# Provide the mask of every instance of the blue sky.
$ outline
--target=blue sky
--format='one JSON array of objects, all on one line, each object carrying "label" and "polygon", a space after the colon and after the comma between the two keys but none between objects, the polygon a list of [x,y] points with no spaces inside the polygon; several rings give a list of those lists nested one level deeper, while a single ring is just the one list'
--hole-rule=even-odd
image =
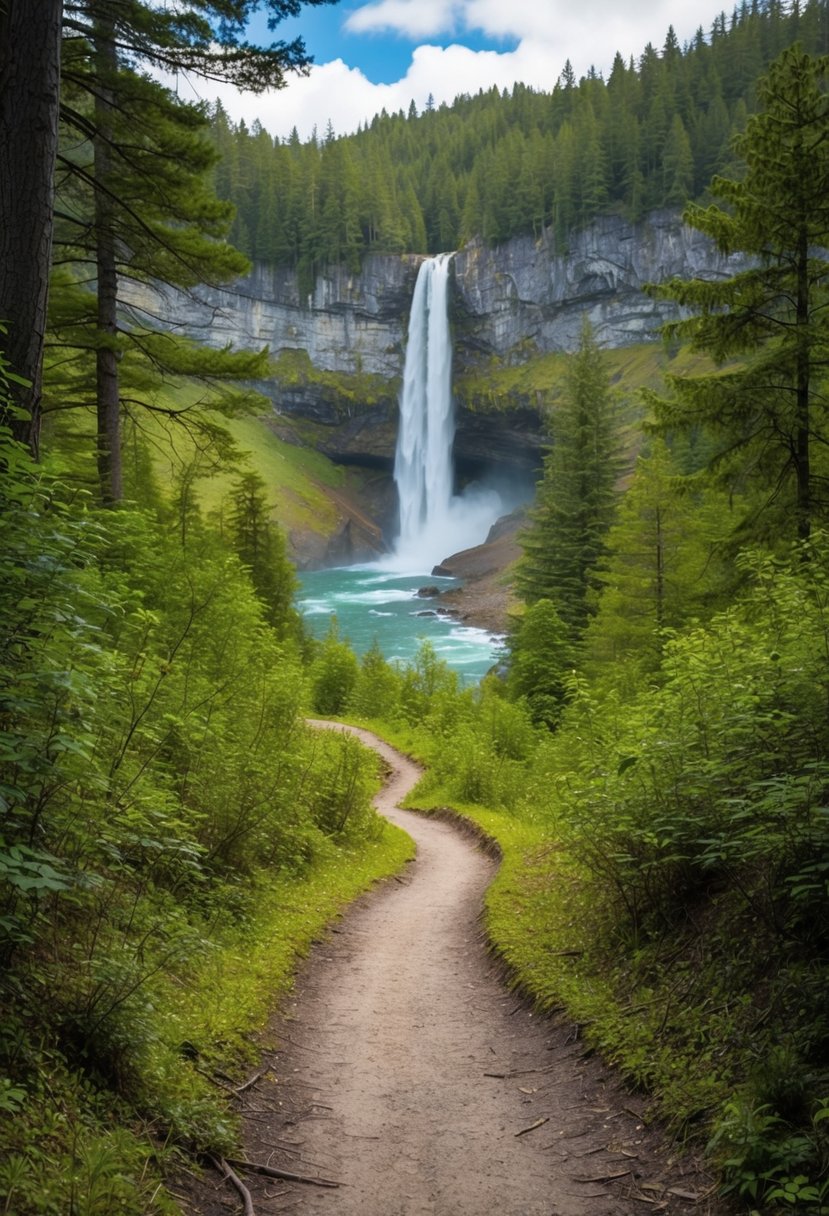
[{"label": "blue sky", "polygon": [[[374,84],[392,84],[405,76],[419,40],[406,34],[384,31],[363,34],[351,30],[346,23],[350,15],[363,5],[342,3],[305,8],[299,17],[284,20],[272,34],[268,32],[265,13],[259,13],[249,27],[249,34],[254,41],[266,42],[272,38],[289,41],[298,36],[304,39],[308,51],[318,66],[341,57],[351,69],[358,69]],[[479,31],[466,31],[462,41],[475,51],[488,50],[499,52],[515,49],[519,40],[514,37],[491,38]],[[429,40],[445,47],[458,39],[445,34]]]},{"label": "blue sky", "polygon": [[[302,138],[325,130],[330,119],[337,134],[349,133],[381,111],[407,110],[412,100],[420,111],[431,93],[437,104],[493,86],[510,89],[517,80],[540,90],[551,90],[568,58],[579,76],[593,66],[607,74],[616,51],[638,58],[648,41],[660,49],[671,24],[682,44],[692,38],[699,25],[707,32],[723,6],[720,0],[411,0],[344,0],[339,4],[304,9],[301,16],[284,22],[270,35],[263,14],[250,27],[251,40],[264,42],[303,36],[316,63],[307,77],[290,76],[287,88],[263,96],[241,95],[223,87],[218,93],[233,119],[258,120],[273,134],[285,139],[295,125]],[[212,99],[218,90],[205,82],[192,82],[199,96]]]}]

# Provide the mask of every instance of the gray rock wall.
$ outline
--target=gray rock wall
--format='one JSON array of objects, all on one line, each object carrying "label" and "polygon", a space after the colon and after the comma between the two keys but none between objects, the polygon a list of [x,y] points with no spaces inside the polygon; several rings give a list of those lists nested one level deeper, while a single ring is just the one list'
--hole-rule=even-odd
[{"label": "gray rock wall", "polygon": [[[454,257],[457,368],[492,355],[517,361],[534,353],[573,350],[577,344],[583,314],[588,313],[602,346],[622,346],[654,337],[659,324],[674,314],[670,305],[646,297],[643,286],[677,276],[725,274],[728,264],[699,233],[682,225],[676,213],[662,212],[635,226],[617,217],[604,217],[574,237],[568,254],[556,254],[546,241],[521,236],[492,249],[474,242]],[[401,375],[409,308],[420,255],[369,255],[358,275],[335,266],[318,277],[313,295],[300,300],[295,273],[261,264],[231,288],[200,287],[194,296],[167,292],[160,297],[149,288],[133,288],[132,304],[160,311],[172,325],[216,345],[269,346],[275,355],[287,350],[305,350],[317,369],[342,373],[367,373],[393,379]]]},{"label": "gray rock wall", "polygon": [[459,252],[454,260],[459,338],[469,360],[481,354],[522,359],[532,354],[575,350],[584,314],[589,317],[601,346],[617,347],[654,339],[661,324],[677,314],[672,304],[651,299],[644,291],[645,284],[695,276],[717,277],[729,272],[729,264],[700,233],[682,224],[675,212],[658,212],[636,226],[618,217],[604,217],[574,236],[568,253],[556,254],[546,241],[521,236],[493,249],[476,243]]},{"label": "gray rock wall", "polygon": [[341,267],[333,267],[318,277],[313,295],[300,300],[296,275],[285,268],[257,264],[251,274],[230,287],[201,286],[190,293],[134,285],[128,292],[129,305],[162,315],[171,326],[217,347],[229,343],[248,348],[268,345],[275,356],[287,350],[306,350],[313,365],[320,370],[356,374],[367,373],[392,379],[400,374],[408,315],[418,266],[422,258],[413,256],[369,255],[359,274],[351,274]]}]

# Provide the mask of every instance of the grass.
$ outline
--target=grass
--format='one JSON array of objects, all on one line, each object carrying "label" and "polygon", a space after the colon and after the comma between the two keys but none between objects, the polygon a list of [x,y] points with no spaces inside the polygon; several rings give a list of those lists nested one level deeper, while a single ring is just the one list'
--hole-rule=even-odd
[{"label": "grass", "polygon": [[[275,518],[286,531],[306,531],[328,537],[336,530],[343,516],[334,496],[359,496],[361,485],[360,473],[336,464],[318,451],[301,426],[295,426],[286,418],[279,419],[282,431],[296,433],[296,442],[290,442],[275,432],[273,413],[245,414],[228,418],[210,412],[211,392],[198,383],[185,380],[170,381],[153,393],[152,404],[157,411],[180,411],[200,406],[207,420],[226,429],[243,467],[259,474],[265,482]],[[127,487],[146,476],[143,461],[132,440],[139,436],[149,449],[153,472],[163,489],[172,486],[178,477],[197,462],[201,470],[197,480],[199,500],[205,512],[219,511],[236,477],[235,467],[220,464],[214,457],[201,451],[203,439],[161,413],[139,410],[137,423],[125,426],[124,469]],[[73,480],[96,492],[94,420],[90,412],[79,410],[47,419],[52,460],[56,467],[70,467]]]},{"label": "grass", "polygon": [[376,883],[399,872],[414,855],[414,844],[403,831],[384,821],[378,838],[357,848],[339,847],[325,863],[318,864],[303,878],[280,877],[262,887],[255,917],[241,932],[235,930],[219,941],[185,986],[168,980],[165,993],[165,1037],[174,1042],[188,1041],[212,1054],[220,1044],[225,1067],[236,1058],[237,1066],[250,1058],[258,1038],[254,1038],[273,1010],[292,988],[298,960],[304,957],[326,926],[333,922],[353,900]]},{"label": "grass", "polygon": [[[547,353],[510,366],[494,359],[482,369],[460,375],[455,382],[455,392],[471,409],[502,410],[529,405],[543,410],[554,409],[563,395],[570,355],[563,353]],[[710,361],[686,347],[674,351],[658,341],[604,350],[603,356],[610,383],[620,396],[632,402],[638,401],[641,388],[663,389],[665,373],[688,375],[710,369]]]}]

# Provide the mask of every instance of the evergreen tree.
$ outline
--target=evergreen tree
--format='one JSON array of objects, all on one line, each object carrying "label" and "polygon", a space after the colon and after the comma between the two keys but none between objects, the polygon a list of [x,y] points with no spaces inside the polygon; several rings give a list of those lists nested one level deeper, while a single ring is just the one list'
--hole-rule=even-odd
[{"label": "evergreen tree", "polygon": [[296,623],[292,606],[296,583],[294,572],[287,556],[284,538],[280,529],[270,518],[270,510],[265,491],[265,483],[258,474],[250,472],[242,475],[235,484],[231,494],[229,520],[232,545],[250,575],[255,591],[265,607],[265,618],[280,636],[284,636],[289,625]]},{"label": "evergreen tree", "polygon": [[607,534],[607,553],[598,570],[596,612],[585,633],[585,651],[590,663],[603,663],[636,660],[625,681],[631,687],[643,672],[657,668],[666,636],[703,611],[716,585],[718,566],[713,557],[714,544],[727,526],[728,508],[719,495],[703,501],[689,486],[681,488],[680,469],[664,439],[655,437],[637,462],[632,482],[620,502],[617,518]]},{"label": "evergreen tree", "polygon": [[[259,49],[243,41],[246,23],[260,0],[189,0],[171,9],[139,0],[65,0],[63,77],[65,86],[63,117],[71,136],[60,158],[61,185],[71,204],[61,209],[67,231],[62,238],[72,251],[64,256],[78,266],[90,262],[93,273],[85,269],[81,277],[95,282],[95,304],[76,319],[75,327],[88,330],[83,348],[95,350],[98,473],[103,501],[114,502],[122,497],[121,448],[122,395],[119,366],[129,328],[122,321],[124,279],[154,280],[180,287],[235,277],[246,268],[246,260],[223,241],[233,212],[209,194],[205,178],[216,156],[199,130],[207,121],[200,107],[184,104],[174,93],[134,68],[136,58],[168,73],[189,69],[254,90],[284,85],[286,72],[308,62],[301,41]],[[272,23],[297,10],[296,0],[267,0]],[[163,366],[162,350],[174,348],[151,340],[153,359]],[[165,369],[169,374],[178,370],[174,357]],[[82,294],[74,296],[82,313]]]},{"label": "evergreen tree", "polygon": [[509,641],[509,671],[507,685],[511,697],[525,699],[532,719],[537,724],[552,728],[558,723],[565,697],[565,675],[573,664],[573,652],[569,630],[550,600],[542,598],[529,606],[511,633]]},{"label": "evergreen tree", "polygon": [[597,564],[605,549],[605,538],[614,514],[615,484],[619,471],[614,421],[614,405],[601,354],[589,322],[585,316],[578,352],[570,359],[564,398],[554,423],[553,446],[545,460],[536,503],[530,514],[530,525],[520,539],[524,551],[516,571],[516,587],[527,604],[549,598],[575,637],[583,630],[590,613],[590,589],[595,585]]},{"label": "evergreen tree", "polygon": [[714,465],[730,483],[756,485],[764,497],[753,519],[744,519],[745,527],[808,538],[814,517],[827,509],[826,469],[815,465],[815,449],[824,452],[829,436],[825,399],[819,389],[826,365],[828,342],[829,262],[824,251],[829,243],[829,100],[826,91],[829,58],[814,59],[795,47],[778,58],[758,90],[762,106],[736,144],[746,168],[739,180],[715,178],[711,189],[727,206],[690,207],[686,220],[712,238],[722,253],[748,255],[749,265],[725,280],[676,282],[654,290],[698,314],[667,327],[670,334],[691,338],[696,349],[710,353],[720,366],[738,358],[724,370],[692,378],[668,378],[675,397],[656,403],[663,428],[706,426],[721,438]]}]

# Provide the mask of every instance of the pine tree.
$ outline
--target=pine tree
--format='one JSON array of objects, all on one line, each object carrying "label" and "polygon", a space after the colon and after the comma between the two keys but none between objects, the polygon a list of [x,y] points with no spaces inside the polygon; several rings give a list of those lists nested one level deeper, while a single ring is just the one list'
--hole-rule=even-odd
[{"label": "pine tree", "polygon": [[723,371],[692,378],[668,378],[675,397],[655,403],[663,428],[706,426],[721,439],[714,465],[729,482],[759,485],[765,497],[754,519],[743,519],[744,529],[808,538],[815,515],[827,509],[826,470],[815,468],[815,450],[823,452],[829,439],[829,422],[819,382],[825,374],[828,342],[829,262],[824,251],[829,243],[829,100],[826,91],[829,58],[813,59],[796,47],[780,56],[758,88],[762,110],[751,119],[736,146],[746,168],[739,180],[715,178],[711,189],[727,206],[689,207],[685,219],[712,238],[722,253],[748,255],[748,266],[722,281],[675,282],[653,290],[698,314],[667,327],[671,335],[691,338],[695,349],[708,352],[720,366],[738,358]]},{"label": "pine tree", "polygon": [[[183,103],[174,93],[134,68],[135,59],[169,73],[192,70],[255,91],[284,85],[287,72],[308,62],[301,41],[259,49],[243,41],[245,26],[261,0],[186,0],[171,8],[140,0],[64,0],[64,121],[72,135],[59,159],[64,188],[72,204],[61,210],[69,230],[63,238],[72,249],[69,260],[94,266],[95,309],[85,347],[95,349],[98,470],[103,501],[118,501],[122,493],[120,458],[122,403],[119,365],[128,328],[122,323],[123,278],[151,279],[181,287],[236,277],[247,262],[224,241],[232,210],[211,196],[205,181],[216,155],[197,130],[206,122],[201,108]],[[273,24],[297,10],[296,0],[266,0]],[[163,344],[155,343],[155,360]]]},{"label": "pine tree", "polygon": [[597,563],[602,555],[615,504],[615,485],[619,471],[613,414],[614,404],[600,352],[589,322],[585,316],[578,352],[573,356],[569,367],[564,400],[555,419],[552,449],[546,457],[536,503],[530,514],[530,525],[520,539],[524,551],[516,572],[516,587],[527,604],[549,598],[575,637],[583,630],[590,612],[590,590],[595,584]]},{"label": "pine tree", "polygon": [[565,674],[573,666],[573,651],[569,630],[550,600],[542,598],[528,607],[511,633],[509,641],[509,670],[507,682],[508,691],[512,697],[525,699],[534,723],[552,728],[558,722],[565,697]]},{"label": "pine tree", "polygon": [[639,672],[656,668],[668,630],[675,630],[703,611],[716,586],[719,566],[713,557],[714,547],[727,525],[728,507],[717,494],[701,501],[699,492],[681,484],[680,469],[663,438],[653,437],[648,450],[639,457],[631,484],[620,502],[617,518],[606,536],[607,553],[597,574],[597,608],[585,634],[585,651],[589,661],[603,663],[636,660]]},{"label": "pine tree", "polygon": [[257,594],[266,607],[266,619],[282,636],[294,624],[293,597],[296,587],[295,575],[287,556],[284,538],[280,529],[270,518],[270,509],[265,490],[265,481],[253,472],[243,474],[236,482],[231,494],[229,519],[231,542],[242,563],[246,566]]}]

